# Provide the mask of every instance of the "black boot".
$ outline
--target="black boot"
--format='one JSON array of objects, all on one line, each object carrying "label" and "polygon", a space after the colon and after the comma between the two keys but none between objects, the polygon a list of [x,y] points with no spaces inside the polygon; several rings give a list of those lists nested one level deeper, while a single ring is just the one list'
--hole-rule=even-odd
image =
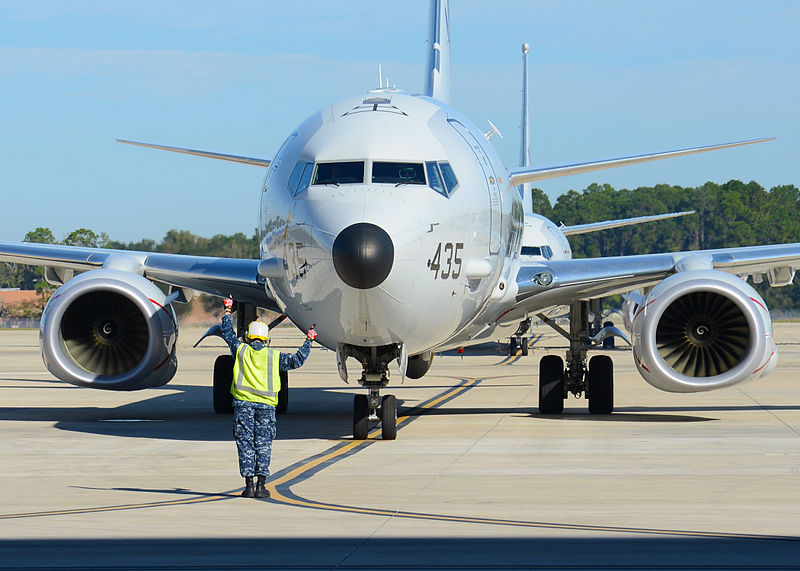
[{"label": "black boot", "polygon": [[255,491],[255,498],[269,498],[271,493],[265,488],[266,476],[258,475],[257,480]]},{"label": "black boot", "polygon": [[245,488],[241,494],[242,497],[252,498],[256,497],[254,489],[254,476],[246,476],[245,479]]}]

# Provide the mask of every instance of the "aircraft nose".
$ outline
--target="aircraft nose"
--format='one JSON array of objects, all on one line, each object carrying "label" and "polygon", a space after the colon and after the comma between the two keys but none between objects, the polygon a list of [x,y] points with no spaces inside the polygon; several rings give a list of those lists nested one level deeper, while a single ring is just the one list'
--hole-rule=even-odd
[{"label": "aircraft nose", "polygon": [[390,237],[382,228],[370,223],[356,223],[346,228],[340,232],[334,241],[332,249],[333,262],[337,274],[345,283],[354,288],[361,289],[368,289],[380,285],[386,278],[392,269],[394,256],[394,246]]}]

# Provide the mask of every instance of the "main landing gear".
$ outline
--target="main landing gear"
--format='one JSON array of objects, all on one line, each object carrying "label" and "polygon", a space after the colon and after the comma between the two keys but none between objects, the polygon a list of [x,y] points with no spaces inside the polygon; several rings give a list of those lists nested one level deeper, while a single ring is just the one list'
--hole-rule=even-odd
[{"label": "main landing gear", "polygon": [[565,402],[568,392],[579,398],[583,393],[589,401],[589,412],[593,414],[611,414],[613,410],[613,364],[611,358],[605,355],[595,355],[587,362],[586,356],[589,337],[589,302],[575,302],[570,307],[570,326],[568,332],[543,315],[537,316],[569,340],[569,348],[566,354],[566,368],[562,358],[556,355],[546,355],[539,362],[539,411],[543,414],[562,414]]},{"label": "main landing gear", "polygon": [[395,345],[379,347],[361,347],[347,346],[342,349],[343,353],[342,357],[345,361],[349,355],[362,362],[363,370],[359,383],[369,391],[367,395],[354,395],[353,416],[353,440],[364,440],[368,438],[370,422],[379,422],[381,427],[381,435],[383,440],[394,440],[397,436],[397,398],[393,395],[380,396],[381,389],[387,386],[389,382],[388,364],[400,356],[401,348]]}]

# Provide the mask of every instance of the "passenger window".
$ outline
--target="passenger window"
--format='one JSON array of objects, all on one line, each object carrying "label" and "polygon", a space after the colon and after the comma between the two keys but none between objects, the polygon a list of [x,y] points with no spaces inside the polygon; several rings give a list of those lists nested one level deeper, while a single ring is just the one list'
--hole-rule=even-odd
[{"label": "passenger window", "polygon": [[364,161],[350,162],[322,163],[317,164],[312,184],[317,185],[333,184],[334,185],[360,183],[364,183]]},{"label": "passenger window", "polygon": [[448,162],[440,162],[439,166],[447,193],[448,198],[455,191],[458,186],[458,182],[452,169]]},{"label": "passenger window", "polygon": [[426,170],[430,187],[437,192],[445,196],[447,196],[445,189],[440,176],[438,167],[435,162],[426,162]]},{"label": "passenger window", "polygon": [[400,184],[425,184],[425,177],[422,163],[373,162],[372,167],[372,183]]}]

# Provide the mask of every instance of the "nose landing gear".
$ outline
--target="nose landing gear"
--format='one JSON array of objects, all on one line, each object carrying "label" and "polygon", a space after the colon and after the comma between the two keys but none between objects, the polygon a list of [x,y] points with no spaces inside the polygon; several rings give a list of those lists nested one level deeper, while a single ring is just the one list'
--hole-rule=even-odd
[{"label": "nose landing gear", "polygon": [[381,422],[381,435],[384,440],[395,440],[397,435],[397,403],[395,395],[384,395],[381,399],[380,389],[388,384],[388,378],[382,375],[380,380],[367,381],[365,374],[360,380],[361,384],[368,389],[368,395],[354,395],[353,438],[357,440],[365,440],[368,435],[370,422]]},{"label": "nose landing gear", "polygon": [[360,347],[349,345],[340,346],[336,356],[340,363],[340,372],[345,371],[343,379],[346,380],[346,370],[342,365],[348,357],[355,357],[363,366],[363,372],[357,382],[369,391],[367,395],[358,395],[354,396],[353,419],[353,440],[365,440],[368,436],[370,423],[380,423],[382,439],[393,440],[397,438],[397,401],[394,395],[381,395],[381,390],[389,384],[389,363],[396,359],[406,359],[404,347],[401,343],[377,347]]}]

